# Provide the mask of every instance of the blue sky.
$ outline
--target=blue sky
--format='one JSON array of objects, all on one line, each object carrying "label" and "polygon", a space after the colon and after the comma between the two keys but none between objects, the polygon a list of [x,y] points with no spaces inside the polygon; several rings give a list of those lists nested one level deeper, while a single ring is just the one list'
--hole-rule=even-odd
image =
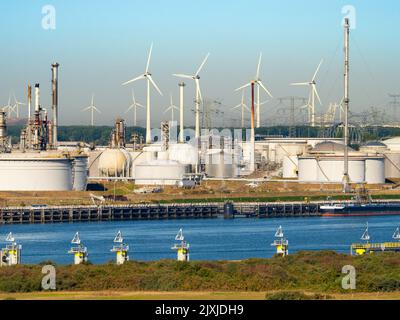
[{"label": "blue sky", "polygon": [[[79,111],[89,104],[92,92],[96,94],[96,104],[103,114],[96,115],[96,124],[111,124],[117,116],[124,116],[131,125],[132,114],[126,114],[125,110],[130,103],[130,92],[133,87],[139,101],[145,105],[145,83],[141,82],[122,87],[121,83],[144,72],[149,45],[154,42],[153,55],[150,69],[165,97],[159,97],[153,90],[152,99],[154,125],[171,115],[163,113],[169,102],[169,92],[173,93],[176,105],[178,102],[178,81],[171,73],[193,73],[207,52],[212,53],[202,72],[202,89],[204,97],[221,98],[227,115],[229,107],[239,103],[240,95],[232,91],[254,76],[259,52],[263,51],[262,78],[275,97],[294,95],[308,96],[307,89],[288,86],[290,82],[309,80],[320,60],[325,58],[317,81],[323,104],[317,111],[324,111],[330,102],[340,101],[342,94],[342,59],[343,33],[341,25],[343,5],[352,5],[356,10],[356,29],[351,31],[351,109],[358,111],[374,106],[384,106],[388,101],[387,93],[400,92],[398,83],[400,47],[398,39],[400,5],[398,1],[320,1],[315,0],[247,1],[219,0],[189,1],[174,0],[164,1],[76,1],[30,1],[0,1],[0,29],[2,48],[0,52],[0,105],[6,104],[10,91],[15,91],[20,100],[25,100],[27,84],[40,82],[42,90],[42,102],[45,107],[50,105],[50,64],[55,61],[60,62],[60,124],[88,124],[89,115]],[[42,7],[49,4],[56,8],[56,30],[42,29]],[[186,98],[188,123],[192,122],[191,110],[194,91],[193,84],[187,83]],[[276,102],[272,101],[263,109],[263,118],[268,118]],[[139,112],[140,123],[144,123],[144,112]],[[229,115],[239,118],[240,112]]]}]

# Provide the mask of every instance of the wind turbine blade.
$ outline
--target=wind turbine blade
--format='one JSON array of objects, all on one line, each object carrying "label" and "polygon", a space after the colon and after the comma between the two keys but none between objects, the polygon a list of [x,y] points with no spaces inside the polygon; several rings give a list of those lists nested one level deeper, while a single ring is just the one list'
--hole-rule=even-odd
[{"label": "wind turbine blade", "polygon": [[146,66],[145,72],[148,73],[149,66],[151,58],[152,53],[153,43],[151,43],[151,46],[149,51],[148,58]]},{"label": "wind turbine blade", "polygon": [[236,109],[242,106],[242,104],[238,104],[237,106],[233,107],[232,106],[232,110]]},{"label": "wind turbine blade", "polygon": [[196,75],[198,75],[201,70],[206,62],[210,54],[211,53],[208,53],[198,69],[195,74]]},{"label": "wind turbine blade", "polygon": [[315,78],[323,62],[323,60],[322,58],[316,70],[312,79],[313,82]]},{"label": "wind turbine blade", "polygon": [[262,57],[262,53],[260,52],[258,64],[257,68],[256,77],[255,79],[257,80],[259,79],[260,69],[261,61]]},{"label": "wind turbine blade", "polygon": [[163,95],[161,91],[153,80],[151,76],[149,75],[147,75],[147,77],[151,83],[155,88],[162,97]]},{"label": "wind turbine blade", "polygon": [[250,112],[250,108],[245,104],[243,104],[243,107]]},{"label": "wind turbine blade", "polygon": [[143,75],[141,75],[137,77],[123,83],[121,84],[124,85],[125,85],[136,81],[142,79],[146,77]]},{"label": "wind turbine blade", "polygon": [[136,106],[143,108],[145,108],[145,106],[137,102],[136,101]]},{"label": "wind turbine blade", "polygon": [[126,113],[127,113],[135,106],[133,104],[130,106],[129,107],[125,112]]},{"label": "wind turbine blade", "polygon": [[246,84],[234,90],[234,91],[238,91],[243,89],[251,85],[251,82],[250,82]]},{"label": "wind turbine blade", "polygon": [[180,77],[182,78],[193,79],[193,76],[182,74],[173,74],[173,76]]},{"label": "wind turbine blade", "polygon": [[300,83],[291,83],[290,85],[294,86],[298,86],[309,85],[309,83],[307,82],[304,82]]},{"label": "wind turbine blade", "polygon": [[322,105],[322,103],[318,93],[315,85],[313,85],[313,89],[315,93],[320,104]]},{"label": "wind turbine blade", "polygon": [[83,112],[88,110],[92,107],[90,106],[87,107],[82,109],[81,111]]},{"label": "wind turbine blade", "polygon": [[272,98],[273,98],[272,94],[271,94],[261,81],[260,80],[258,81],[257,82],[268,95]]},{"label": "wind turbine blade", "polygon": [[93,105],[93,109],[99,113],[101,113],[101,111],[94,106]]}]

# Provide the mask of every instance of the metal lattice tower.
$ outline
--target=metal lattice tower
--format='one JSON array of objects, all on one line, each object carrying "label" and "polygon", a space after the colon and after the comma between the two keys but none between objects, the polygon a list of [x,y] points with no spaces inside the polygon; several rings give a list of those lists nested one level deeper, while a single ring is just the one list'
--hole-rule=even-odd
[{"label": "metal lattice tower", "polygon": [[[289,97],[284,97],[278,98],[278,103],[275,107],[283,107],[281,108],[286,114],[289,113],[289,115],[287,118],[289,126],[289,136],[291,137],[295,137],[296,135],[296,110],[297,108],[301,108],[307,101],[307,99],[303,97],[291,96],[287,96]],[[296,102],[300,102],[301,103],[296,103]]]}]

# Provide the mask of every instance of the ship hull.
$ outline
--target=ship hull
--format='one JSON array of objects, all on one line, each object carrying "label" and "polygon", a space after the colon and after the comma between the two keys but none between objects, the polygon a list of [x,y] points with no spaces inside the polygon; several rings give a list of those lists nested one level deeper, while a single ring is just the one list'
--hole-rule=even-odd
[{"label": "ship hull", "polygon": [[339,208],[333,206],[332,208],[320,208],[321,216],[326,217],[334,217],[357,216],[371,216],[394,215],[400,215],[400,203],[389,203],[385,204],[367,204],[363,205],[353,204],[348,204],[343,206]]}]

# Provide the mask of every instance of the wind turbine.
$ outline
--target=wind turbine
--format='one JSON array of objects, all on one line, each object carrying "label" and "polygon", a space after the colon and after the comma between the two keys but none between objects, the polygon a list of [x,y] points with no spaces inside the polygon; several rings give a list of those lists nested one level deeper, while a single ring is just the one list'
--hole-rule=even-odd
[{"label": "wind turbine", "polygon": [[299,86],[309,86],[310,90],[308,103],[304,106],[308,109],[309,121],[309,122],[313,128],[315,125],[315,98],[316,96],[318,100],[321,105],[322,105],[322,103],[316,88],[316,83],[315,79],[320,68],[323,62],[323,58],[319,64],[313,76],[311,81],[307,82],[299,83],[293,83],[290,85]]},{"label": "wind turbine", "polygon": [[152,43],[149,51],[148,58],[145,71],[143,74],[137,77],[123,83],[122,85],[126,85],[130,83],[134,82],[138,80],[145,79],[147,80],[147,96],[146,117],[146,143],[149,144],[151,143],[151,117],[150,96],[150,88],[152,84],[153,86],[161,96],[163,95],[161,91],[156,84],[152,78],[152,74],[149,72],[149,68],[151,57],[153,45],[153,43]]},{"label": "wind turbine", "polygon": [[173,123],[174,120],[174,109],[177,110],[179,110],[178,107],[173,104],[173,101],[172,94],[170,94],[170,106],[166,109],[164,113],[169,112],[167,111],[171,110],[171,119]]},{"label": "wind turbine", "polygon": [[12,111],[13,107],[11,104],[11,94],[9,94],[9,97],[7,105],[6,105],[2,107],[2,111],[7,113],[7,116],[11,116],[10,115]]},{"label": "wind turbine", "polygon": [[132,102],[133,102],[125,112],[126,113],[130,111],[132,108],[134,111],[134,126],[137,126],[137,107],[145,108],[144,107],[144,106],[136,101],[134,93],[134,91],[132,88]]},{"label": "wind turbine", "polygon": [[232,110],[236,109],[240,107],[241,109],[241,127],[244,128],[244,113],[245,109],[249,111],[250,113],[250,110],[246,104],[244,102],[244,90],[242,90],[242,94],[241,103],[236,106],[232,108]]},{"label": "wind turbine", "polygon": [[19,118],[19,106],[22,105],[26,105],[26,103],[23,103],[17,100],[15,93],[13,93],[14,100],[15,102],[14,101],[14,106],[12,108],[15,113],[16,113],[16,117]]},{"label": "wind turbine", "polygon": [[200,135],[200,104],[202,100],[202,96],[200,88],[200,84],[199,80],[200,78],[199,74],[201,70],[206,62],[210,54],[211,53],[208,53],[202,62],[197,70],[194,75],[178,74],[172,74],[177,77],[191,79],[195,81],[195,88],[196,92],[195,105],[196,103],[195,112],[195,136],[197,139]]},{"label": "wind turbine", "polygon": [[90,106],[86,107],[87,108],[82,109],[82,112],[89,110],[91,111],[91,126],[94,126],[94,111],[99,112],[97,113],[101,113],[101,112],[96,106],[95,108],[94,101],[94,94],[92,94],[92,97]]},{"label": "wind turbine", "polygon": [[265,103],[265,102],[261,104],[260,101],[260,87],[272,98],[273,98],[272,94],[269,91],[265,86],[260,78],[260,70],[262,54],[260,51],[259,59],[256,72],[255,78],[251,80],[251,81],[240,87],[234,91],[238,91],[250,86],[251,86],[251,82],[257,85],[257,86],[256,109],[257,121],[256,127],[259,128],[261,124],[260,110],[260,106]]}]

